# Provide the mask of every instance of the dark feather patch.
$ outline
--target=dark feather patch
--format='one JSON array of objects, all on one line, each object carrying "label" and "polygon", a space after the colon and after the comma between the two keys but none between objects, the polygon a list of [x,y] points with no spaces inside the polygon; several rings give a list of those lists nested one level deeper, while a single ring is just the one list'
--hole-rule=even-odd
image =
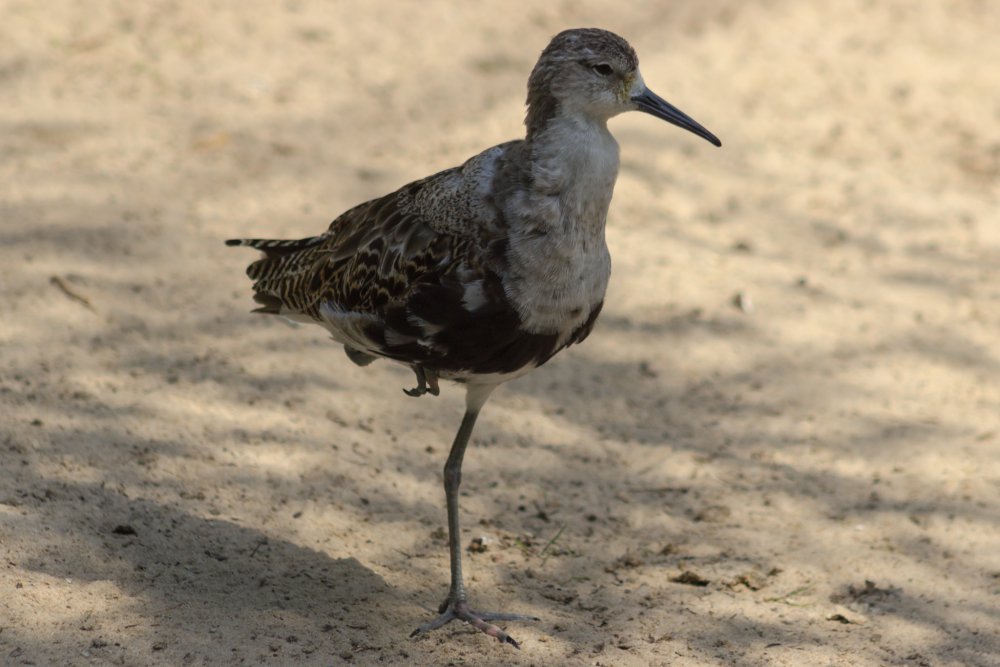
[{"label": "dark feather patch", "polygon": [[254,298],[254,302],[261,304],[261,307],[257,308],[251,312],[267,314],[280,314],[282,302],[275,296],[264,293],[255,293]]},{"label": "dark feather patch", "polygon": [[368,365],[375,361],[376,357],[357,350],[349,346],[345,345],[344,348],[346,354],[351,361],[357,365],[363,367]]}]

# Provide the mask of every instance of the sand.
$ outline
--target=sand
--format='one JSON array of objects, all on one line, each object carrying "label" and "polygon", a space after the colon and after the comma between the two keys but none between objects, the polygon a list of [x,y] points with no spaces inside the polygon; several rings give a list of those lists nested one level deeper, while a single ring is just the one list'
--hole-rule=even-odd
[{"label": "sand", "polygon": [[[1000,208],[1000,7],[986,1],[702,2],[638,3],[329,3],[306,1],[228,3],[5,1],[0,6],[0,657],[4,665],[714,665],[1000,666]],[[468,582],[476,605],[537,615],[542,622],[506,624],[521,652],[457,624],[413,641],[407,634],[433,613],[448,587],[441,468],[462,410],[462,391],[447,385],[441,397],[407,398],[412,374],[388,363],[358,369],[320,331],[254,315],[243,268],[254,255],[222,246],[230,236],[312,236],[344,209],[522,134],[524,81],[541,48],[560,29],[585,24],[613,29],[636,45],[647,84],[723,138],[722,150],[640,113],[613,120],[623,163],[607,230],[615,267],[604,313],[589,341],[498,391],[484,412],[466,460],[462,504],[466,543],[484,537],[486,550],[466,555]]]}]

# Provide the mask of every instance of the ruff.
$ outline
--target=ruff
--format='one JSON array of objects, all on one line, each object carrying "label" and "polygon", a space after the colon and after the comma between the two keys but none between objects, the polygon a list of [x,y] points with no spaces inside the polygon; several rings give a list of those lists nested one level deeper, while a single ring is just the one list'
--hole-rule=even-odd
[{"label": "ruff", "polygon": [[560,32],[544,50],[528,81],[527,137],[490,148],[461,165],[407,185],[390,194],[357,206],[337,217],[323,234],[299,240],[236,239],[226,243],[260,249],[265,255],[247,268],[261,312],[321,324],[339,341],[353,362],[364,366],[380,356],[412,367],[418,384],[408,395],[438,394],[438,378],[458,381],[466,386],[466,410],[444,470],[452,583],[438,617],[414,631],[417,635],[458,619],[518,648],[518,643],[492,622],[538,619],[514,614],[479,612],[469,608],[462,575],[458,498],[462,460],[479,411],[497,385],[531,371],[568,346],[585,340],[600,313],[610,274],[610,258],[605,241],[605,224],[619,165],[619,147],[607,128],[607,120],[624,111],[641,110],[721,145],[713,134],[645,87],[634,50],[624,39],[602,29],[577,29]]}]

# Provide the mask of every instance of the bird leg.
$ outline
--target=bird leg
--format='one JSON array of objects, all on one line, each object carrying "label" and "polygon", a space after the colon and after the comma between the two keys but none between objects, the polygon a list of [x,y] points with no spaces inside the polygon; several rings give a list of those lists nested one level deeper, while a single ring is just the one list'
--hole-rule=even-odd
[{"label": "bird leg", "polygon": [[438,377],[435,371],[424,369],[424,367],[418,364],[414,364],[410,367],[415,373],[418,384],[418,386],[412,389],[403,389],[404,393],[412,397],[419,397],[427,393],[435,396],[439,395],[440,391],[438,381]]},{"label": "bird leg", "polygon": [[461,480],[461,467],[465,451],[480,409],[495,387],[491,385],[469,385],[467,389],[467,407],[444,469],[444,483],[448,517],[451,582],[448,596],[439,608],[439,616],[413,631],[411,637],[431,631],[457,619],[465,622],[503,643],[508,643],[519,649],[519,643],[500,628],[489,621],[539,621],[537,617],[517,614],[476,611],[469,607],[462,572],[461,540],[458,507],[458,493]]}]

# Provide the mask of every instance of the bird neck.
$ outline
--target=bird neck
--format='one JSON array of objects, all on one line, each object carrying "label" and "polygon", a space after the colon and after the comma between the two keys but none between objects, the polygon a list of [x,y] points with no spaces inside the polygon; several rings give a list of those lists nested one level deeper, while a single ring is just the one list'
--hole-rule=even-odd
[{"label": "bird neck", "polygon": [[562,224],[572,226],[589,235],[603,237],[604,226],[619,167],[619,146],[608,130],[605,119],[575,114],[553,116],[535,133],[529,132],[527,140],[530,145],[532,179],[531,188],[536,195],[559,198]]},{"label": "bird neck", "polygon": [[[529,140],[543,132],[551,120],[559,115],[560,109],[559,101],[552,94],[542,94],[537,86],[530,86],[527,101],[527,111],[525,122],[527,129],[527,139]],[[532,78],[537,75],[533,71]]]}]

